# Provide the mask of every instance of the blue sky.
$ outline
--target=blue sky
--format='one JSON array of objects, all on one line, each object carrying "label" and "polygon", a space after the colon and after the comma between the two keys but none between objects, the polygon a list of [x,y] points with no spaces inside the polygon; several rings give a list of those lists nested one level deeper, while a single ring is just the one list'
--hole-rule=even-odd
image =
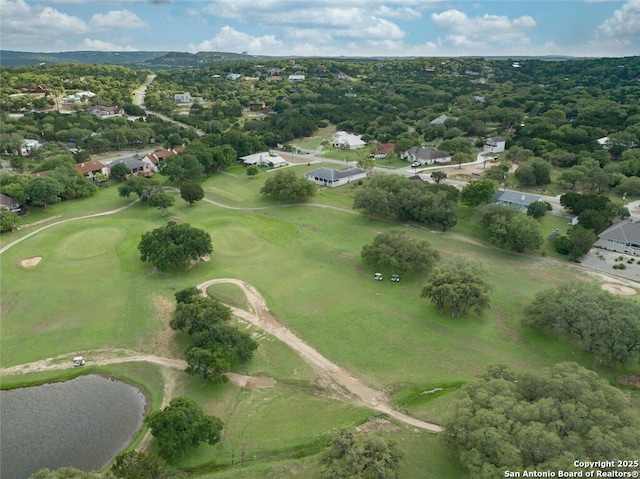
[{"label": "blue sky", "polygon": [[207,51],[246,52],[257,55],[342,56],[418,56],[509,55],[627,56],[640,54],[640,0],[514,0],[492,1],[383,0],[19,0],[0,0],[0,49],[44,52],[84,50],[132,51],[141,50],[194,52]]}]

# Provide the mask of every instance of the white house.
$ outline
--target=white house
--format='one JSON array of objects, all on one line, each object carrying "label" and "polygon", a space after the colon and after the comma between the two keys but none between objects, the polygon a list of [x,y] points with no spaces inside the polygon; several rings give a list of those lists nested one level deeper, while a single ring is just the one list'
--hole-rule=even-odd
[{"label": "white house", "polygon": [[360,168],[351,168],[344,170],[337,170],[324,167],[321,167],[305,173],[304,177],[309,180],[321,186],[335,187],[350,183],[357,180],[366,178],[367,174],[365,170]]},{"label": "white house", "polygon": [[241,76],[240,74],[234,73],[230,73],[226,75],[226,78],[233,81],[238,80]]},{"label": "white house", "polygon": [[498,137],[493,137],[486,139],[483,149],[487,152],[499,153],[505,151],[506,140],[500,136],[496,136]]},{"label": "white house", "polygon": [[186,92],[182,93],[174,94],[174,102],[177,103],[191,103],[192,101],[191,96],[189,92]]},{"label": "white house", "polygon": [[333,136],[333,144],[334,148],[349,149],[358,149],[363,147],[367,144],[362,140],[360,135],[356,135],[345,131],[337,131]]},{"label": "white house", "polygon": [[288,81],[291,82],[300,82],[305,80],[305,75],[299,74],[293,74],[288,76]]},{"label": "white house", "polygon": [[287,165],[286,160],[279,156],[270,152],[261,152],[250,155],[244,156],[239,158],[245,166],[253,165],[264,166],[270,166],[274,168],[282,167]]},{"label": "white house", "polygon": [[20,147],[18,151],[18,156],[30,156],[34,150],[40,148],[41,145],[39,141],[34,139],[24,139],[22,142]]},{"label": "white house", "polygon": [[82,91],[74,94],[70,96],[64,97],[63,98],[63,103],[78,103],[82,102],[84,98],[91,98],[95,96],[96,96],[96,94],[92,92],[88,91]]}]

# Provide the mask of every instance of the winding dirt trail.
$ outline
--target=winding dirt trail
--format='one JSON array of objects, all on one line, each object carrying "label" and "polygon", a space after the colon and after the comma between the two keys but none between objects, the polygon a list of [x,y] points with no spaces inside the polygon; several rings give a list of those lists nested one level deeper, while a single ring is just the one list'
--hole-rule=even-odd
[{"label": "winding dirt trail", "polygon": [[440,426],[411,417],[392,408],[383,392],[371,388],[352,376],[346,371],[325,357],[283,325],[271,314],[262,295],[251,285],[241,280],[230,278],[220,278],[203,282],[197,286],[205,296],[206,290],[210,285],[221,283],[232,283],[242,288],[254,313],[235,308],[231,308],[236,316],[247,321],[285,343],[300,355],[320,376],[331,384],[331,389],[343,390],[342,399],[386,414],[401,422],[427,431],[438,432],[442,430]]},{"label": "winding dirt trail", "polygon": [[[0,368],[0,376],[69,369],[72,357],[84,355],[90,365],[102,366],[132,362],[146,362],[163,366],[163,373],[165,377],[165,392],[163,396],[163,407],[167,405],[173,397],[176,381],[175,370],[185,371],[187,365],[186,361],[179,359],[162,357],[153,355],[143,354],[133,351],[118,349],[102,349],[96,350],[71,352],[59,356],[5,368]],[[226,374],[232,384],[253,389],[271,387],[277,384],[276,380],[272,378],[259,376],[247,376],[230,372]]]}]

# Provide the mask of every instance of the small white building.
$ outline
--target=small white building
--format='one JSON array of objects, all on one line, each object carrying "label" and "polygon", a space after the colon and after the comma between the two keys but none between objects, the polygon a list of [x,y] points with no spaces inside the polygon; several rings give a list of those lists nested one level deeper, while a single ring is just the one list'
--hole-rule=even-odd
[{"label": "small white building", "polygon": [[34,139],[24,139],[21,144],[18,151],[18,156],[31,156],[34,150],[38,149],[41,145],[39,141]]},{"label": "small white building", "polygon": [[304,177],[320,186],[331,187],[335,187],[350,183],[357,180],[366,178],[367,174],[365,170],[360,168],[351,168],[344,170],[337,170],[324,167],[320,167],[305,173]]},{"label": "small white building", "polygon": [[278,155],[271,152],[261,152],[250,155],[244,156],[239,158],[245,166],[255,165],[262,166],[277,168],[286,166],[288,162]]},{"label": "small white building", "polygon": [[506,139],[500,136],[496,136],[498,137],[493,137],[486,139],[483,147],[484,151],[488,152],[497,153],[504,152],[506,145]]},{"label": "small white building", "polygon": [[288,76],[288,81],[293,83],[294,82],[300,82],[305,80],[305,75],[299,74],[293,74]]},{"label": "small white building", "polygon": [[189,92],[186,92],[182,93],[174,94],[174,102],[177,103],[191,103],[192,101],[191,96]]},{"label": "small white building", "polygon": [[333,147],[343,149],[358,149],[366,146],[366,143],[362,140],[360,135],[356,135],[345,131],[337,131],[333,136]]},{"label": "small white building", "polygon": [[96,94],[92,92],[88,91],[82,91],[74,94],[70,96],[63,97],[63,103],[80,103],[86,98],[91,98],[95,96],[96,96]]}]

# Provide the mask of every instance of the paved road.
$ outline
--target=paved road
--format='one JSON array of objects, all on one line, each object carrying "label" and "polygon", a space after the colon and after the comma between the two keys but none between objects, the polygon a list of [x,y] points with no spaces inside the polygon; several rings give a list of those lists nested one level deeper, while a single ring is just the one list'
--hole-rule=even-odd
[{"label": "paved road", "polygon": [[144,100],[148,86],[154,81],[157,75],[149,75],[146,80],[144,84],[135,92],[134,104],[142,108],[147,114],[151,114],[156,116],[160,118],[165,121],[175,124],[185,129],[191,129],[195,131],[197,135],[204,136],[205,134],[203,131],[193,127],[193,126],[182,123],[157,112],[149,110],[144,107]]}]

